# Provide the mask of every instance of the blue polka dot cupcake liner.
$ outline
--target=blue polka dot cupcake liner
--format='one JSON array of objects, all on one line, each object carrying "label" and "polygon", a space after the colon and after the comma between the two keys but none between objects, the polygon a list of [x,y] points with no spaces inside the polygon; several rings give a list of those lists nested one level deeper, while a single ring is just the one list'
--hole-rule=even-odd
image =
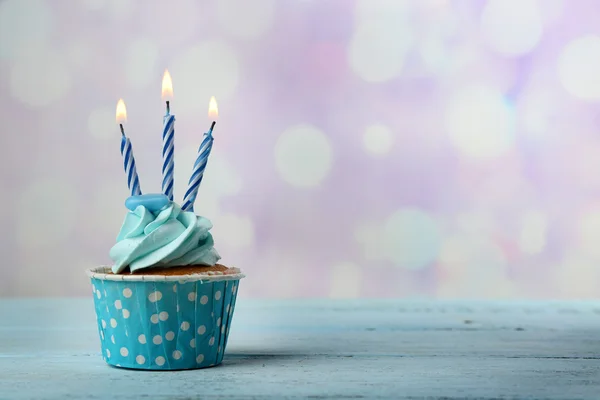
[{"label": "blue polka dot cupcake liner", "polygon": [[237,269],[235,274],[215,275],[203,275],[199,274],[174,276],[132,275],[111,275],[108,266],[88,270],[91,281],[103,360],[114,367],[153,370],[178,370],[210,367],[222,363],[235,306],[239,281],[245,276]]}]

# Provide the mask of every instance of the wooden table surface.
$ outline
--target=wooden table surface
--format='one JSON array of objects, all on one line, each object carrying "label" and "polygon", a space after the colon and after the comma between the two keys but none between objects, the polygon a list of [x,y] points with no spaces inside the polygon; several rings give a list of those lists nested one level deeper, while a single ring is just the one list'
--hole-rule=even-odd
[{"label": "wooden table surface", "polygon": [[131,399],[135,398],[182,399],[211,397],[254,398],[324,398],[469,399],[600,399],[600,302],[515,302],[511,303],[408,301],[343,301],[321,300],[297,301],[255,301],[239,299],[225,359],[221,366],[209,369],[174,372],[133,371],[109,367],[101,359],[92,299],[0,299],[0,399]]}]

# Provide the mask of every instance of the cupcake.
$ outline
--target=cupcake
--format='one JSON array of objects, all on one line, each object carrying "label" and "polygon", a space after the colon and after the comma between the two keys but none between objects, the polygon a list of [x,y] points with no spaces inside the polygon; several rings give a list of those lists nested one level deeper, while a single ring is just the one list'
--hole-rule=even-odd
[{"label": "cupcake", "polygon": [[222,363],[235,306],[239,282],[244,276],[239,269],[219,265],[220,256],[214,247],[210,221],[189,211],[183,211],[179,205],[161,194],[131,196],[126,202],[128,211],[110,255],[114,265],[91,269],[87,272],[91,280],[103,359],[109,364],[118,367],[155,370],[177,370],[209,367]]}]

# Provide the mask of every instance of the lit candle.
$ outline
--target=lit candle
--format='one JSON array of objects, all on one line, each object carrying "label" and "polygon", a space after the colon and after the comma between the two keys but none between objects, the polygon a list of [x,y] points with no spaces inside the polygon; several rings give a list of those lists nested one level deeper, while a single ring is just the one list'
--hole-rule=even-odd
[{"label": "lit candle", "polygon": [[213,139],[212,134],[218,115],[218,108],[217,103],[214,97],[211,97],[209,105],[209,109],[208,116],[213,119],[213,121],[209,130],[204,136],[204,138],[199,148],[197,158],[188,184],[188,188],[185,194],[182,209],[184,211],[194,211],[194,203],[196,199],[199,187],[202,180],[209,156],[212,149]]},{"label": "lit candle", "polygon": [[169,100],[173,98],[172,80],[168,70],[165,70],[162,82],[162,98],[166,103],[166,114],[163,119],[163,132],[162,137],[163,141],[162,154],[162,191],[172,202],[173,198],[174,174],[174,130],[175,116],[170,114],[170,104]]},{"label": "lit candle", "polygon": [[123,157],[123,161],[124,168],[127,178],[127,183],[131,193],[131,196],[141,195],[141,190],[138,175],[136,169],[135,161],[131,142],[125,135],[123,126],[123,122],[126,122],[126,109],[124,101],[121,98],[118,102],[116,112],[116,120],[119,125],[122,136],[121,143],[121,153]]}]

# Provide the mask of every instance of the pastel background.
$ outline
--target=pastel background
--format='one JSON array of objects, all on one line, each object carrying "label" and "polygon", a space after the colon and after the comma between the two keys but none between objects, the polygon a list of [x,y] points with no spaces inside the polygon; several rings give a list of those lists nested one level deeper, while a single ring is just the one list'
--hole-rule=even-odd
[{"label": "pastel background", "polygon": [[126,129],[132,141],[143,192],[160,192],[161,127],[164,104],[159,96],[162,73],[168,67],[174,82],[173,112],[176,116],[176,199],[181,200],[202,134],[210,124],[206,114],[211,94],[218,98],[220,114],[212,153],[195,210],[213,221],[216,244],[226,263],[244,268],[249,275],[240,288],[245,297],[356,297],[579,298],[600,296],[600,3],[594,0],[413,0],[205,0],[1,0],[0,5],[0,193],[1,242],[0,296],[89,295],[89,283],[82,270],[110,262],[108,255],[125,213],[123,203],[128,194],[119,148],[121,136],[115,123],[115,104],[121,96],[129,109]]}]

